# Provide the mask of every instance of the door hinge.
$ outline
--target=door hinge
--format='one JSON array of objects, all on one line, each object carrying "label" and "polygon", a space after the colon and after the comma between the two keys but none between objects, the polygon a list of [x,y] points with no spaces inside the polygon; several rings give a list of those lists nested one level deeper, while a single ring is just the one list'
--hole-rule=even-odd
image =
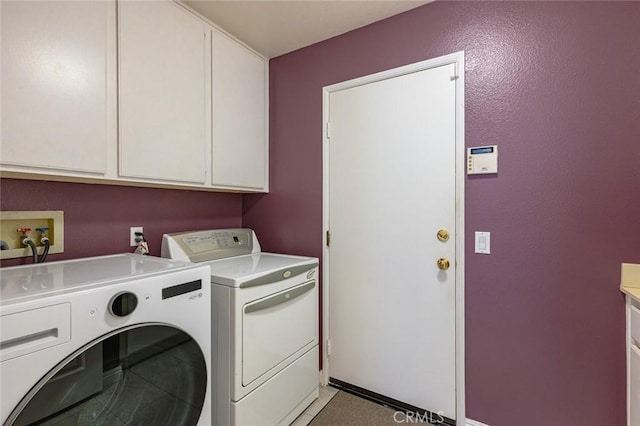
[{"label": "door hinge", "polygon": [[457,80],[459,77],[458,68],[457,63],[454,63],[454,75],[452,76],[450,76],[450,80],[453,81]]},{"label": "door hinge", "polygon": [[327,122],[326,125],[326,138],[329,139],[330,139],[330,122]]},{"label": "door hinge", "polygon": [[328,229],[326,232],[326,245],[327,247],[330,246],[330,232]]},{"label": "door hinge", "polygon": [[326,342],[326,352],[327,356],[330,356],[331,354],[331,342],[332,341],[328,340]]}]

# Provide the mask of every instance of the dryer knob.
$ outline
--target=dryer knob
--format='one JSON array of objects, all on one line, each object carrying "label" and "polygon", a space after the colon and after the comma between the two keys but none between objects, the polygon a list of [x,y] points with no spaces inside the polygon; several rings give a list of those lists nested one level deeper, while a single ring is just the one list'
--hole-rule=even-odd
[{"label": "dryer knob", "polygon": [[122,292],[117,294],[113,297],[109,303],[109,311],[112,315],[120,317],[126,316],[130,314],[136,309],[138,302],[137,296],[130,292]]}]

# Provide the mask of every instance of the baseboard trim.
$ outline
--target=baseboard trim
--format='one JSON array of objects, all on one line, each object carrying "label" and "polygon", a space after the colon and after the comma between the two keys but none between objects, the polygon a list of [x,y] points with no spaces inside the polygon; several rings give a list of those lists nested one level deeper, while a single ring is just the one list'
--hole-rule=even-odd
[{"label": "baseboard trim", "polygon": [[481,423],[481,422],[466,418],[466,426],[490,426],[487,424]]}]

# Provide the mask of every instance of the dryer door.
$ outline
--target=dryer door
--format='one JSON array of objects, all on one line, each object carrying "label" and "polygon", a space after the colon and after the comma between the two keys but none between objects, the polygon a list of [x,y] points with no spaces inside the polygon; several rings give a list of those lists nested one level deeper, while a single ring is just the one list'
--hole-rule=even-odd
[{"label": "dryer door", "polygon": [[207,384],[207,373],[204,355],[198,345],[189,335],[172,327],[154,324],[122,329],[104,336],[75,352],[49,372],[25,397],[4,424],[25,425],[37,422],[41,424],[95,424],[111,425],[144,424],[196,425],[203,406]]},{"label": "dryer door", "polygon": [[315,281],[310,281],[299,285],[251,302],[244,305],[242,323],[242,385],[246,387],[262,376],[268,376],[266,372],[273,371],[275,367],[289,364],[317,343],[317,290]]}]

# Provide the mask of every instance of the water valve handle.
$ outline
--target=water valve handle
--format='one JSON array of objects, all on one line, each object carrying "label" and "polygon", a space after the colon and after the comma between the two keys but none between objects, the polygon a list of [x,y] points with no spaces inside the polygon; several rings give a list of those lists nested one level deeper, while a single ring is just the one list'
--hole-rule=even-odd
[{"label": "water valve handle", "polygon": [[17,232],[23,233],[21,234],[26,234],[26,233],[31,231],[33,229],[29,228],[19,228],[18,227]]}]

